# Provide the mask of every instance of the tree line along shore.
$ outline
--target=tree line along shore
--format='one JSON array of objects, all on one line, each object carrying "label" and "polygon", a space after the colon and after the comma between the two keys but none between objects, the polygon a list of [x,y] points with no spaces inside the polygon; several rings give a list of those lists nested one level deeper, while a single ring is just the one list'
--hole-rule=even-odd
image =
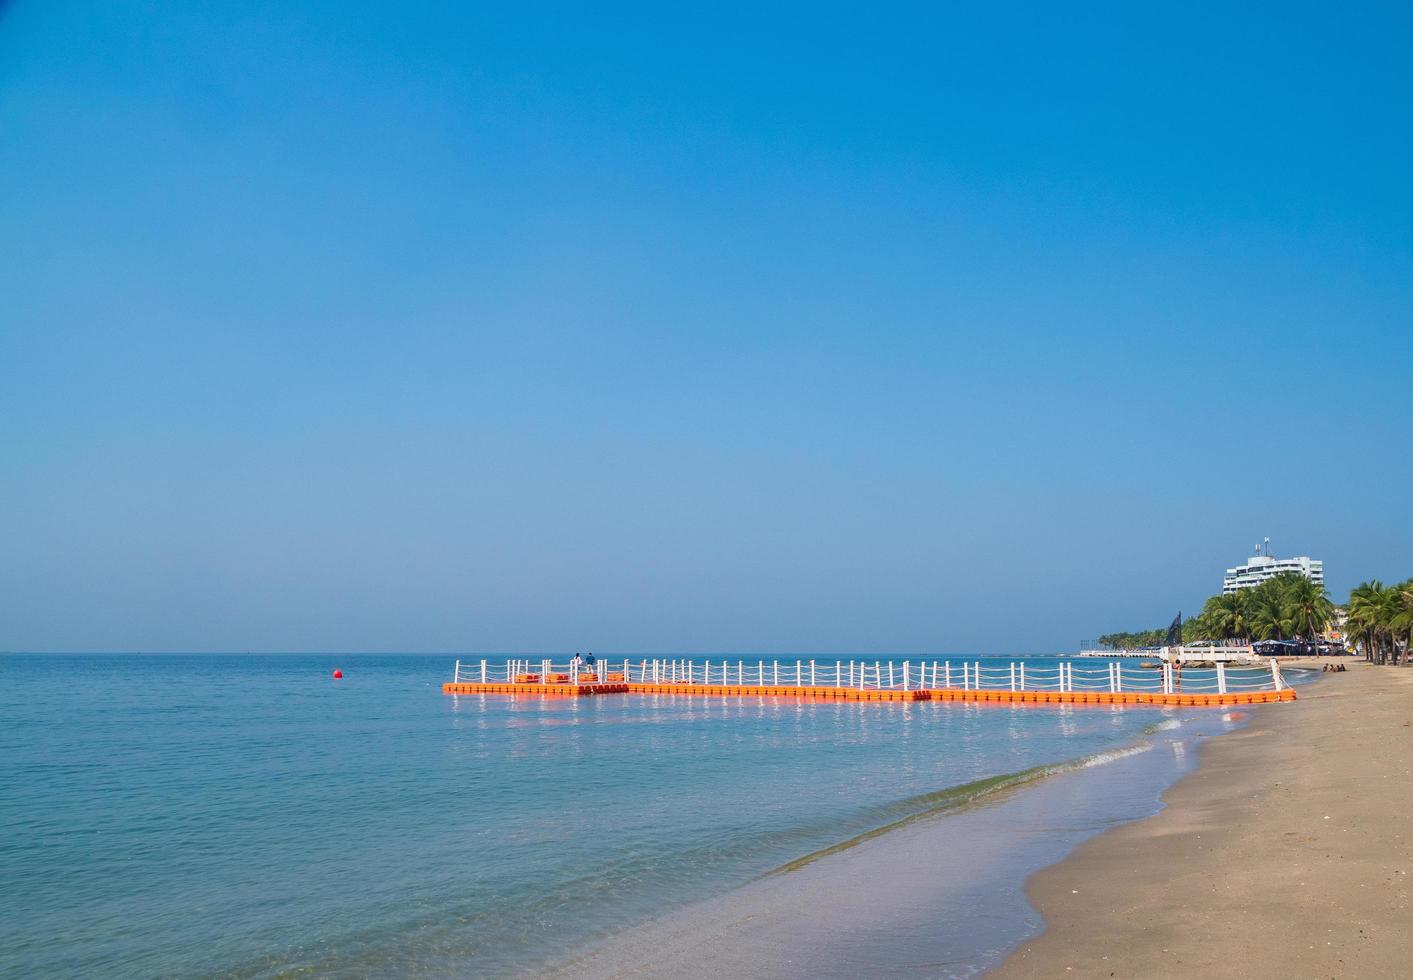
[{"label": "tree line along shore", "polygon": [[[1182,642],[1292,640],[1314,643],[1337,621],[1337,609],[1322,586],[1294,571],[1273,577],[1260,585],[1208,598],[1199,615],[1181,624]],[[1343,632],[1347,643],[1372,664],[1413,666],[1413,577],[1399,584],[1387,585],[1378,580],[1366,581],[1353,589],[1344,608]],[[1161,628],[1143,631],[1110,633],[1097,638],[1102,646],[1119,649],[1136,649],[1164,644],[1168,631]]]}]

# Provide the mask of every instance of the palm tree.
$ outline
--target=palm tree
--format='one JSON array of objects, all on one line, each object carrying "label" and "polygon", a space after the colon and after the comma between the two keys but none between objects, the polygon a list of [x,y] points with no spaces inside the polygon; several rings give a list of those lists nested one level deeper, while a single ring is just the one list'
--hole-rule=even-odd
[{"label": "palm tree", "polygon": [[1326,628],[1333,615],[1333,606],[1323,587],[1302,576],[1298,576],[1283,585],[1283,608],[1293,634],[1314,642]]},{"label": "palm tree", "polygon": [[1388,625],[1391,638],[1394,642],[1394,656],[1398,658],[1397,637],[1401,635],[1403,648],[1400,662],[1407,667],[1413,654],[1413,579],[1410,579],[1388,590],[1391,594],[1388,603]]},{"label": "palm tree", "polygon": [[1248,613],[1251,636],[1256,639],[1284,639],[1291,628],[1279,589],[1266,587],[1273,584],[1275,580],[1271,580],[1251,590],[1250,605]]},{"label": "palm tree", "polygon": [[1235,592],[1213,596],[1207,600],[1199,619],[1209,639],[1237,638],[1244,642],[1250,634],[1249,611],[1250,603],[1248,590],[1239,590]]},{"label": "palm tree", "polygon": [[1391,655],[1393,623],[1395,616],[1396,590],[1384,586],[1380,580],[1371,580],[1361,584],[1351,591],[1350,600],[1347,607],[1349,633],[1364,650],[1366,658],[1372,663],[1381,664],[1388,663]]},{"label": "palm tree", "polygon": [[1367,581],[1352,589],[1346,608],[1346,630],[1348,637],[1370,662],[1375,662],[1378,636],[1378,595],[1384,588],[1379,580]]}]

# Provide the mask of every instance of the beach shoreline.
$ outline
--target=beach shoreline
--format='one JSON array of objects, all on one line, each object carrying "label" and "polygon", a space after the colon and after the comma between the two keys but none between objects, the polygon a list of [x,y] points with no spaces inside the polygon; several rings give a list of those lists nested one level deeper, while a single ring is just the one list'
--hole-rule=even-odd
[{"label": "beach shoreline", "polygon": [[[1135,801],[1103,800],[1104,819],[1076,818],[1074,811],[1117,784],[1076,772],[997,799],[996,806],[907,827],[795,872],[754,882],[730,894],[645,924],[534,975],[586,977],[798,977],[843,976],[1148,977],[1200,975],[1267,977],[1401,976],[1413,951],[1408,884],[1413,876],[1413,834],[1403,831],[1413,782],[1413,674],[1351,663],[1349,670],[1301,687],[1300,701],[1256,708],[1222,731],[1204,725],[1172,739],[1173,753],[1190,753],[1182,774],[1154,789],[1147,808],[1135,813]],[[984,873],[997,854],[957,850],[954,841],[987,838],[980,821],[1014,822],[998,838],[1010,849],[1049,835],[1069,841],[1032,864],[1017,902],[996,904],[995,916],[1010,916],[1010,935],[997,941],[983,961],[948,955],[945,932],[968,888],[937,885],[977,875],[969,897],[980,905],[995,902]]]},{"label": "beach shoreline", "polygon": [[[1243,726],[1248,712],[1175,709],[1130,743],[1049,766],[1038,777],[1009,782],[956,808],[911,818],[810,856],[723,894],[627,927],[612,936],[526,975],[583,978],[652,977],[974,977],[1001,963],[1019,943],[1045,927],[1023,892],[1030,873],[1059,862],[1078,844],[1112,826],[1148,817],[1160,807],[1160,794],[1193,767],[1197,742]],[[1090,706],[1070,710],[1105,714],[1120,709]]]},{"label": "beach shoreline", "polygon": [[1081,844],[1067,858],[1031,876],[1026,892],[1046,923],[1044,932],[1025,942],[989,976],[997,978],[1213,976],[1271,977],[1392,977],[1405,975],[1413,955],[1413,823],[1413,672],[1350,662],[1349,669],[1302,689],[1295,703],[1258,709],[1249,727],[1204,744],[1198,767],[1164,793],[1165,809],[1153,816],[1116,827]]}]

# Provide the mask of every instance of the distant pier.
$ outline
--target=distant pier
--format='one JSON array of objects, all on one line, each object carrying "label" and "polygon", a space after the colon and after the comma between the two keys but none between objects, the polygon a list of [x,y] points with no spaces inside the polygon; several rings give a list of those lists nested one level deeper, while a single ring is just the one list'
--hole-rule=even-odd
[{"label": "distant pier", "polygon": [[765,697],[820,701],[937,701],[1054,704],[1225,706],[1296,700],[1277,663],[1185,669],[1168,662],[1149,669],[1116,662],[1078,665],[1063,661],[1043,666],[1022,661],[997,664],[980,661],[825,661],[640,659],[598,663],[591,668],[547,661],[514,660],[501,664],[456,662],[453,679],[442,687],[444,694],[570,697],[617,695],[658,695],[711,697]]}]

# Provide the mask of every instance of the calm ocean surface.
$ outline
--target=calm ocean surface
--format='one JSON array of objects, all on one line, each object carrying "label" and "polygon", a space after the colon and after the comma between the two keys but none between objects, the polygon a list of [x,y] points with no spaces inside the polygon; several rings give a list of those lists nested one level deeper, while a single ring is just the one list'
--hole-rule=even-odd
[{"label": "calm ocean surface", "polygon": [[547,700],[443,696],[452,656],[25,656],[0,656],[0,976],[63,976],[500,975],[527,970],[662,912],[728,890],[788,861],[937,804],[921,797],[962,784],[1130,746],[1175,712],[1144,708],[865,703],[802,704],[751,699],[615,697]]}]

